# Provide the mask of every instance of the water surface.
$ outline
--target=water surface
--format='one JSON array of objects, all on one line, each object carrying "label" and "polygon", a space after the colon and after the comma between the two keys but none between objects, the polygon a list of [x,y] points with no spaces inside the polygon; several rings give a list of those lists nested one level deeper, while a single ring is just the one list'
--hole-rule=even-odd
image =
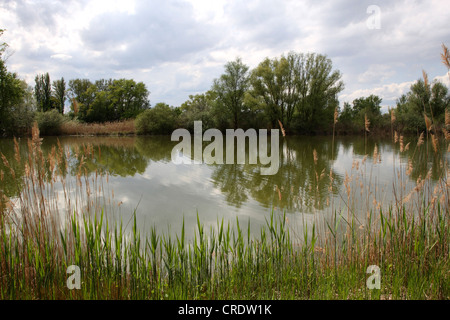
[{"label": "water surface", "polygon": [[[145,232],[154,225],[161,231],[178,232],[184,217],[187,231],[193,230],[197,221],[197,214],[206,227],[215,226],[217,221],[223,219],[234,223],[237,217],[244,228],[250,220],[253,232],[257,233],[272,211],[277,215],[285,213],[290,223],[312,221],[318,216],[327,217],[336,209],[346,215],[350,211],[362,219],[367,213],[367,203],[380,207],[386,206],[396,199],[405,197],[414,186],[419,177],[425,177],[429,171],[432,179],[437,180],[441,173],[443,159],[449,160],[448,153],[436,155],[425,145],[416,150],[416,139],[405,140],[404,145],[411,141],[408,151],[399,152],[399,143],[395,144],[389,139],[366,139],[359,137],[338,137],[333,141],[332,137],[292,137],[280,138],[280,166],[276,175],[265,176],[260,174],[261,165],[240,164],[174,164],[171,160],[171,150],[178,143],[170,141],[170,136],[141,137],[44,137],[42,144],[43,153],[48,154],[58,141],[69,157],[69,177],[78,175],[81,160],[83,163],[83,173],[92,177],[99,173],[104,175],[102,182],[104,196],[108,198],[104,203],[111,203],[116,220],[122,218],[124,224],[128,223],[135,211],[140,228]],[[11,198],[18,193],[17,185],[2,162],[0,168],[3,172],[2,191]],[[14,145],[12,139],[1,139],[0,150],[10,163],[14,163]],[[408,166],[408,159],[414,159],[415,165],[408,176],[405,172]],[[26,138],[20,141],[22,156],[26,156]],[[24,173],[19,167],[16,171],[16,177]],[[314,150],[318,156],[314,160]],[[399,181],[407,181],[401,186]]]}]

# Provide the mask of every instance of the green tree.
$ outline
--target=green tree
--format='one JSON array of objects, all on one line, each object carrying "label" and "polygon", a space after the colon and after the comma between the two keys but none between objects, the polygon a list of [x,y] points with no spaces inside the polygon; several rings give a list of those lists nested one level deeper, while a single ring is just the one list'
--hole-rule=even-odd
[{"label": "green tree", "polygon": [[54,96],[56,103],[58,111],[62,114],[64,113],[65,102],[66,98],[66,83],[63,77],[59,80],[53,81],[53,88]]},{"label": "green tree", "polygon": [[27,84],[23,79],[20,82],[22,97],[19,102],[13,105],[10,111],[11,127],[11,134],[16,135],[23,135],[29,133],[33,124],[35,117],[35,102],[34,97],[33,88],[27,85]]},{"label": "green tree", "polygon": [[42,75],[37,75],[35,78],[35,97],[37,102],[38,110],[42,112],[48,111],[53,108],[52,101],[52,90],[51,86],[50,77],[48,73]]},{"label": "green tree", "polygon": [[175,110],[168,105],[164,103],[157,103],[153,108],[145,110],[145,111],[138,115],[135,121],[136,130],[138,134],[168,134],[172,133],[175,128],[176,122],[176,114]]},{"label": "green tree", "polygon": [[272,59],[266,58],[252,71],[250,81],[251,85],[251,89],[247,98],[248,104],[254,104],[261,103],[264,110],[273,127],[278,126],[277,121],[279,120],[283,122],[285,105],[284,100],[285,82],[287,70],[287,62],[283,59],[280,60],[276,58]]},{"label": "green tree", "polygon": [[[7,43],[2,43],[0,46],[0,135],[9,135],[16,134],[18,129],[15,125],[14,120],[18,116],[17,112],[21,111],[21,106],[23,106],[26,86],[22,80],[21,81],[16,73],[12,73],[7,70],[5,54],[7,47]],[[0,36],[2,36],[4,30],[0,29]]]},{"label": "green tree", "polygon": [[341,75],[338,70],[333,71],[331,60],[322,55],[316,54],[305,54],[290,52],[287,56],[271,59],[267,58],[252,71],[250,81],[251,87],[245,101],[249,106],[262,105],[266,115],[273,127],[278,126],[278,119],[282,122],[287,132],[293,127],[302,132],[311,132],[328,128],[332,123],[335,109],[338,105],[337,94],[343,90],[343,83],[340,79]]},{"label": "green tree", "polygon": [[[149,108],[150,104],[148,99],[149,93],[144,83],[141,82],[137,83],[131,79],[106,80],[104,79],[98,80],[93,83],[86,79],[69,80],[69,96],[72,101],[72,110],[77,112],[77,116],[79,120],[87,122],[96,122],[115,121],[134,118],[143,111]],[[75,110],[74,99],[79,110]]]},{"label": "green tree", "polygon": [[297,106],[298,114],[297,123],[297,127],[299,131],[307,133],[318,131],[326,131],[331,127],[334,119],[334,112],[339,104],[337,96],[344,88],[344,84],[341,78],[342,76],[339,70],[333,70],[332,61],[324,55],[313,53],[302,55],[302,60],[299,64],[302,69],[299,73],[300,74],[299,81],[300,102]]},{"label": "green tree", "polygon": [[215,79],[211,90],[217,94],[217,102],[222,106],[224,111],[231,117],[233,126],[236,130],[239,126],[244,107],[243,100],[244,102],[244,95],[248,88],[249,79],[248,74],[249,67],[244,64],[240,58],[238,58],[234,61],[228,62],[225,66],[225,72],[217,79]]},{"label": "green tree", "polygon": [[410,87],[410,91],[405,95],[401,96],[397,101],[396,115],[398,124],[400,130],[407,133],[416,133],[426,130],[424,118],[424,115],[433,120],[436,126],[444,125],[445,109],[450,107],[450,98],[448,95],[448,90],[446,86],[439,82],[434,82],[430,84],[421,79],[420,79]]},{"label": "green tree", "polygon": [[109,87],[111,94],[112,109],[114,113],[114,120],[120,120],[134,118],[143,111],[149,108],[150,104],[148,97],[149,93],[144,83],[142,82],[137,83],[131,79],[121,79],[117,80],[114,80]]},{"label": "green tree", "polygon": [[88,94],[88,89],[92,86],[92,82],[88,79],[71,79],[68,84],[68,91],[67,93],[68,97],[71,101],[71,110],[74,114],[76,116],[81,120],[86,116],[84,110],[88,109],[94,98],[93,96]]},{"label": "green tree", "polygon": [[[188,100],[181,105],[180,109],[179,122],[180,126],[189,130],[193,132],[194,126],[194,121],[202,121],[202,126],[203,130],[215,127],[215,108],[215,98],[216,94],[212,91],[209,91],[204,94],[190,95]],[[221,113],[219,111],[217,115],[218,117]]]}]

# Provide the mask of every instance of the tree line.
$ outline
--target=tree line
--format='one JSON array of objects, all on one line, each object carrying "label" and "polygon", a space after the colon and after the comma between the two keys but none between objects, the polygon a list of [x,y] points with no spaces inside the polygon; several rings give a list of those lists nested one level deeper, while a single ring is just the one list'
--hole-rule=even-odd
[{"label": "tree line", "polygon": [[[137,82],[132,79],[102,79],[94,81],[87,79],[73,79],[67,82],[62,78],[51,82],[49,73],[36,75],[34,87],[30,86],[15,73],[9,72],[6,67],[7,43],[2,43],[0,49],[0,136],[6,136],[26,134],[34,121],[38,122],[42,133],[57,134],[56,127],[69,120],[88,123],[99,123],[135,119],[137,134],[170,134],[175,128],[186,128],[193,131],[193,121],[202,120],[204,129],[215,128],[222,130],[229,128],[281,128],[286,134],[327,134],[335,130],[339,134],[352,134],[366,131],[368,122],[372,131],[390,132],[392,115],[381,113],[382,99],[375,95],[356,99],[351,103],[344,103],[342,110],[339,106],[338,94],[344,89],[341,72],[333,68],[332,61],[324,55],[315,53],[299,53],[293,52],[273,58],[266,58],[252,70],[239,58],[225,64],[223,73],[213,81],[207,92],[190,96],[181,106],[173,107],[161,102],[151,108],[149,97],[150,93],[143,82]],[[445,122],[444,115],[449,106],[450,100],[447,87],[439,82],[429,83],[425,76],[412,85],[408,93],[399,97],[393,111],[396,115],[396,130],[406,133],[416,133],[425,129],[424,115],[430,118],[437,127]],[[4,31],[0,29],[0,37]]]}]

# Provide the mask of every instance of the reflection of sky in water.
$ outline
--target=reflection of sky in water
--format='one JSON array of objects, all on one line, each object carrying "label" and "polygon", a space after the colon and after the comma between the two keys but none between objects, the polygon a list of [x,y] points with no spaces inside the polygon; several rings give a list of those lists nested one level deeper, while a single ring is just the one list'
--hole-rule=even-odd
[{"label": "reflection of sky in water", "polygon": [[265,223],[264,217],[267,216],[268,210],[262,207],[254,200],[247,201],[241,208],[237,208],[227,203],[223,194],[213,183],[210,178],[213,169],[206,165],[190,165],[182,164],[176,165],[170,162],[156,162],[150,161],[144,173],[133,177],[110,177],[110,186],[113,190],[117,201],[123,201],[121,208],[121,214],[132,213],[138,203],[137,214],[141,224],[145,224],[146,228],[155,225],[162,231],[167,231],[167,227],[171,226],[171,231],[178,231],[181,227],[182,216],[184,216],[187,235],[197,224],[197,211],[201,221],[208,230],[210,226],[216,226],[217,219],[234,222],[236,217],[240,218],[240,223],[246,225],[250,217],[253,231],[259,230],[257,226]]},{"label": "reflection of sky in water", "polygon": [[[375,197],[382,207],[390,204],[393,198],[393,182],[398,183],[398,169],[402,168],[401,173],[403,177],[410,155],[420,156],[411,150],[399,156],[398,145],[394,146],[390,141],[375,141],[382,163],[373,163],[374,140],[364,144],[364,139],[347,137],[337,138],[332,158],[331,137],[288,137],[280,142],[280,168],[275,176],[260,176],[259,165],[235,165],[175,164],[170,161],[172,146],[170,137],[96,138],[62,138],[60,143],[69,150],[82,150],[82,143],[92,143],[95,151],[101,148],[101,155],[85,161],[89,172],[100,169],[110,173],[109,182],[103,181],[107,198],[114,191],[114,203],[123,202],[120,206],[113,209],[114,215],[121,215],[124,225],[128,223],[135,208],[140,229],[145,233],[154,224],[160,232],[166,232],[169,226],[172,233],[179,233],[184,215],[187,236],[192,236],[197,222],[197,214],[207,230],[216,225],[218,219],[234,224],[238,216],[242,228],[246,230],[249,218],[253,233],[258,234],[272,210],[280,216],[285,210],[290,223],[300,226],[303,221],[311,222],[318,217],[329,217],[333,208],[341,208],[345,212],[347,196],[344,184],[346,173],[351,177],[353,207],[357,215],[365,216],[363,205]],[[398,197],[405,197],[414,185],[417,178],[427,173],[418,169],[411,176],[405,189],[398,189]],[[333,195],[328,192],[330,168],[334,173]],[[56,142],[47,137],[42,147],[48,149]],[[69,162],[73,167],[69,172],[76,173],[77,159],[72,158]],[[324,173],[317,187],[316,173]],[[313,150],[317,150],[318,162],[313,162]],[[360,183],[363,179],[366,188],[361,195]],[[0,144],[1,150],[8,157],[8,150]],[[354,166],[357,160],[359,169]]]}]

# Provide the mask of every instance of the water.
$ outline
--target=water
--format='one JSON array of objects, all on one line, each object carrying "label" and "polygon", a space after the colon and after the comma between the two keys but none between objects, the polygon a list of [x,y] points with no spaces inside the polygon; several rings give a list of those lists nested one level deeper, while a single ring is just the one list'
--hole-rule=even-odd
[{"label": "water", "polygon": [[[334,209],[346,215],[351,209],[361,220],[366,214],[367,205],[385,207],[396,199],[403,198],[411,191],[419,177],[425,177],[430,170],[432,180],[437,181],[442,171],[442,162],[449,161],[449,153],[442,153],[435,157],[430,144],[427,156],[426,145],[416,150],[416,139],[405,140],[404,145],[411,141],[409,150],[400,153],[399,144],[395,144],[389,139],[366,139],[359,137],[336,137],[333,147],[332,137],[289,137],[280,139],[280,166],[276,175],[264,176],[260,174],[261,165],[240,165],[174,164],[171,160],[171,152],[176,143],[164,136],[148,137],[59,137],[60,145],[70,154],[69,165],[69,177],[77,174],[81,156],[76,159],[75,154],[83,155],[86,145],[93,145],[94,155],[85,157],[84,171],[92,176],[97,171],[109,177],[103,179],[104,192],[111,203],[109,210],[118,219],[122,218],[124,226],[129,222],[135,210],[140,229],[145,232],[153,225],[163,232],[175,233],[179,231],[184,217],[188,237],[195,228],[198,215],[205,227],[216,226],[218,220],[235,222],[237,217],[245,230],[249,220],[253,231],[257,234],[272,211],[278,215],[285,213],[290,224],[312,221],[318,216],[328,217]],[[3,172],[2,192],[12,198],[17,194],[17,186],[2,162],[0,168]],[[14,145],[12,139],[1,139],[0,150],[10,163],[14,163]],[[53,145],[57,145],[57,137],[44,137],[42,144],[44,154],[49,153]],[[408,158],[416,161],[412,171],[407,177]],[[22,157],[26,157],[26,138],[20,141]],[[317,151],[317,161],[314,161],[313,151]],[[17,176],[24,171],[19,169],[15,171]],[[331,169],[333,180],[329,179]],[[407,181],[401,186],[399,181]],[[375,145],[377,150],[374,158]]]}]

